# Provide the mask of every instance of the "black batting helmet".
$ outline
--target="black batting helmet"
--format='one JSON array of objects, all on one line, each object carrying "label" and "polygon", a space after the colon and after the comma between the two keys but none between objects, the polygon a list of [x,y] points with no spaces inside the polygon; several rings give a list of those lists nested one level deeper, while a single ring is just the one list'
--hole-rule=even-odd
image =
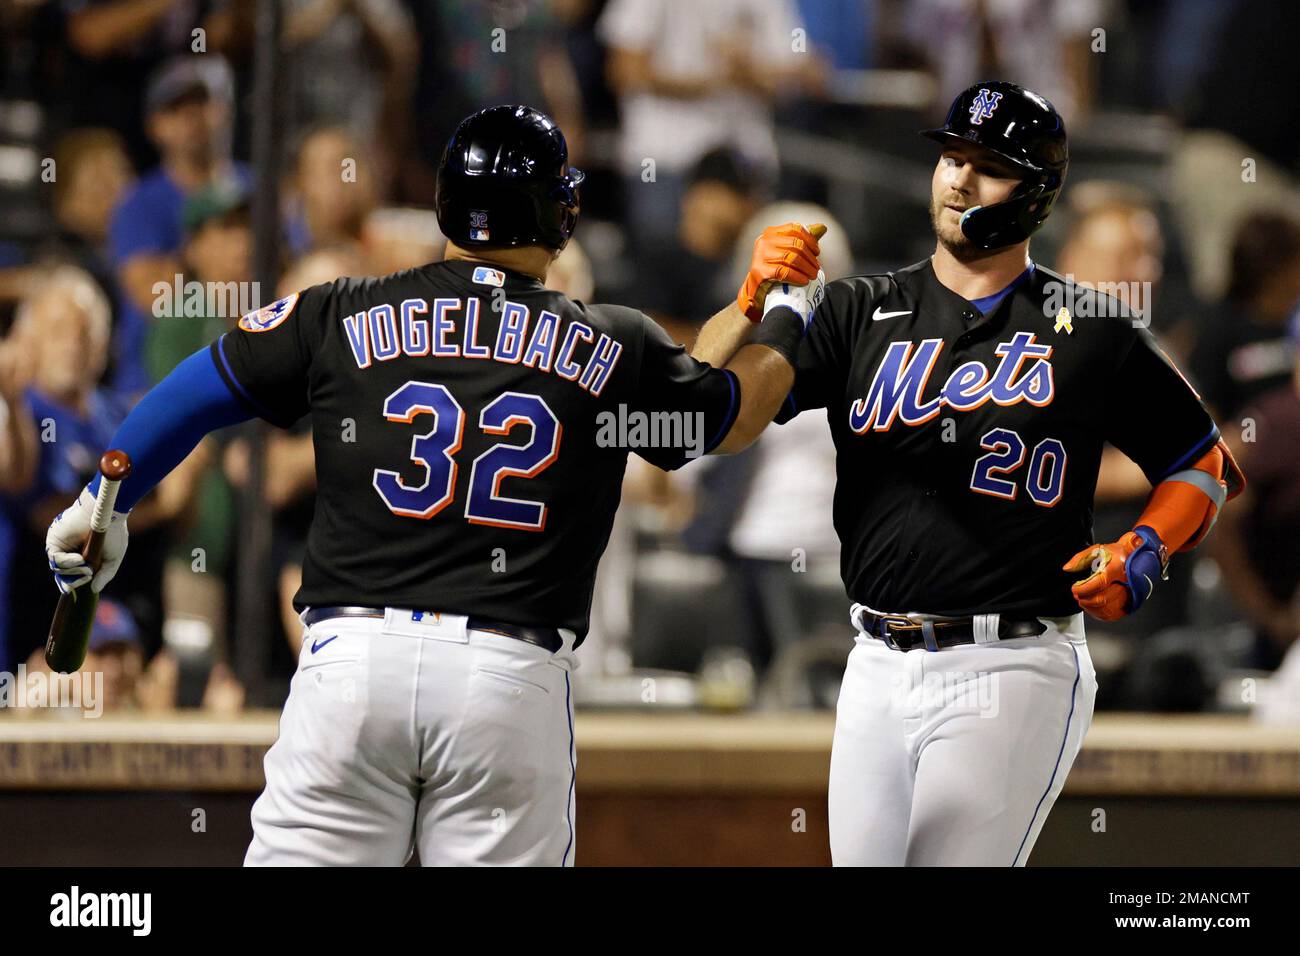
[{"label": "black batting helmet", "polygon": [[568,166],[567,142],[557,125],[541,111],[525,106],[496,106],[476,112],[461,122],[446,147],[438,170],[435,207],[441,230],[454,243],[471,248],[505,248],[536,244],[562,250],[573,233],[579,214],[578,187],[585,174]]},{"label": "black batting helmet", "polygon": [[1068,144],[1063,120],[1049,101],[1035,93],[1008,82],[992,81],[973,85],[955,98],[943,127],[925,131],[921,134],[944,144],[954,139],[975,144],[995,153],[1026,173],[1023,181],[1006,201],[985,207],[967,209],[961,219],[962,234],[982,249],[993,249],[1025,240],[1042,226],[1060,194],[1068,164]]}]

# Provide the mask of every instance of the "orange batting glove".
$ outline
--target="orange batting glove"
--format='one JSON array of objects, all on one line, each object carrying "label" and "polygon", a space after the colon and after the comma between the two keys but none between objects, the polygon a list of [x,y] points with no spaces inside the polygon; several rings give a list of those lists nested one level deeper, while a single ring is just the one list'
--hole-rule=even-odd
[{"label": "orange batting glove", "polygon": [[814,224],[806,228],[796,222],[766,228],[756,241],[749,270],[737,297],[738,307],[754,323],[761,322],[767,286],[773,282],[788,282],[793,285],[805,285],[817,279],[819,268],[818,256],[820,251],[818,240],[826,231],[825,224]]},{"label": "orange batting glove", "polygon": [[1063,570],[1073,573],[1091,572],[1088,577],[1072,586],[1072,592],[1080,607],[1090,615],[1104,621],[1116,621],[1138,610],[1153,592],[1157,581],[1162,580],[1168,560],[1168,552],[1160,538],[1149,526],[1141,525],[1112,544],[1091,546],[1077,553],[1063,566]]}]

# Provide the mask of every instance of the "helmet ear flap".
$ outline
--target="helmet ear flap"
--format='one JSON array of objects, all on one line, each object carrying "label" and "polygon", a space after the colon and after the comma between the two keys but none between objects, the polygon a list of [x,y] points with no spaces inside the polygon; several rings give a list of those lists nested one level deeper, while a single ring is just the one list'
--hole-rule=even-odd
[{"label": "helmet ear flap", "polygon": [[1030,180],[1019,185],[1006,200],[989,206],[972,207],[963,214],[960,224],[963,235],[981,249],[990,250],[1024,241],[1040,228],[1050,212],[1060,192],[1060,180],[1053,182]]},{"label": "helmet ear flap", "polygon": [[567,174],[558,180],[550,192],[550,197],[565,206],[578,206],[579,186],[585,177],[582,173],[573,170],[573,174]]},{"label": "helmet ear flap", "polygon": [[1034,183],[1025,193],[1021,201],[1021,226],[1027,234],[1031,234],[1038,229],[1046,218],[1050,208],[1053,197],[1047,195],[1046,185],[1042,183]]}]

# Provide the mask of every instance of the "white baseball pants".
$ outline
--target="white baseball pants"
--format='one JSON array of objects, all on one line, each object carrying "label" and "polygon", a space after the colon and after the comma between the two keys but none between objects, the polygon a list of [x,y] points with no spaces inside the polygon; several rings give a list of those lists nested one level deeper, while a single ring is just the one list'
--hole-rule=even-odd
[{"label": "white baseball pants", "polygon": [[939,649],[900,652],[861,632],[851,652],[838,701],[829,783],[829,825],[833,864],[867,866],[1024,866],[1091,724],[1097,680],[1084,639],[1083,614],[1065,618],[1041,618],[1049,629],[1040,636]]},{"label": "white baseball pants", "polygon": [[573,634],[564,630],[565,648],[556,653],[507,636],[466,629],[464,617],[388,609],[385,619],[337,618],[320,621],[307,630],[276,742],[265,756],[266,787],[251,810],[254,834],[245,865],[403,865],[417,846],[422,865],[573,865],[575,846],[574,788],[576,767],[570,686]]}]

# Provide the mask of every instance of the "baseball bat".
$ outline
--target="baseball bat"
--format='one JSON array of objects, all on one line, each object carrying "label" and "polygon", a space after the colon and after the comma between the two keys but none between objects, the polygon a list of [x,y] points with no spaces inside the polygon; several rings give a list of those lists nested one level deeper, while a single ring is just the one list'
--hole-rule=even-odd
[{"label": "baseball bat", "polygon": [[[53,672],[66,674],[78,671],[85,661],[99,595],[92,592],[89,582],[72,591],[60,595],[46,643],[45,660]],[[131,473],[130,457],[122,450],[109,450],[100,459],[101,480],[91,518],[91,528],[82,553],[93,573],[97,573],[101,567],[104,538],[109,526],[121,481]]]}]

